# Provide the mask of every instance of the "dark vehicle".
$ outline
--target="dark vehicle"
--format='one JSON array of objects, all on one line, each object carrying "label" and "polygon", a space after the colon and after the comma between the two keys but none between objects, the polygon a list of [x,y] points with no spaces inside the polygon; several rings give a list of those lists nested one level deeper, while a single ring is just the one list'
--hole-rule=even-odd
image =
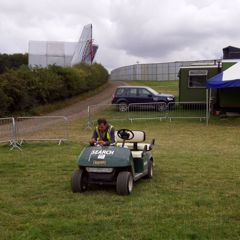
[{"label": "dark vehicle", "polygon": [[153,89],[149,87],[141,86],[121,86],[116,89],[112,99],[112,104],[119,104],[119,111],[124,112],[128,110],[128,105],[132,103],[152,103],[156,107],[158,111],[162,111],[165,110],[170,102],[175,102],[175,96],[170,94],[159,93]]},{"label": "dark vehicle", "polygon": [[121,129],[117,131],[116,136],[117,144],[114,146],[89,146],[83,149],[77,161],[78,168],[73,172],[71,180],[71,188],[73,193],[86,191],[89,185],[95,184],[102,185],[115,185],[117,193],[121,195],[127,195],[131,193],[133,189],[133,183],[142,178],[153,178],[153,157],[151,153],[155,140],[153,139],[151,143],[145,143],[146,135],[144,131],[131,130],[127,129]]}]

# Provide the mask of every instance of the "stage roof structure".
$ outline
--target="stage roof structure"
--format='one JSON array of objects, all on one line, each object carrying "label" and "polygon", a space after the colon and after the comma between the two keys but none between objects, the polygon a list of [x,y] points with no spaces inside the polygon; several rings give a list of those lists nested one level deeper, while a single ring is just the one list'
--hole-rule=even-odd
[{"label": "stage roof structure", "polygon": [[29,41],[29,66],[35,66],[46,67],[51,64],[55,64],[61,66],[72,66],[80,63],[84,63],[91,64],[93,61],[99,46],[93,43],[92,24],[89,24],[84,26],[80,37],[78,42],[71,42],[49,41]]}]

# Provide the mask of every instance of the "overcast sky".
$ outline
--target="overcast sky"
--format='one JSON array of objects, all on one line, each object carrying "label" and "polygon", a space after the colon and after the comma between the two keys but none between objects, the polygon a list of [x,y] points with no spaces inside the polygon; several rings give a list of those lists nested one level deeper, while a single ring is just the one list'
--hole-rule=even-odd
[{"label": "overcast sky", "polygon": [[99,45],[96,60],[110,70],[121,66],[133,64],[137,62],[143,63],[188,60],[214,59],[222,57],[222,48],[230,45],[240,47],[240,33],[239,29],[240,17],[240,0],[121,0],[41,0],[37,1],[31,0],[0,0],[0,53],[28,52],[28,40],[44,40],[77,41],[84,25],[93,23],[93,36],[95,43]]}]

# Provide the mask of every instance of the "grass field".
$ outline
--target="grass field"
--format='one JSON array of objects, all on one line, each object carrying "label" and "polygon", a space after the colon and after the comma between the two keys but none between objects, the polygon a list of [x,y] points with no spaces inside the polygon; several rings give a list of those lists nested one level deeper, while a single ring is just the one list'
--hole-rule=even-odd
[{"label": "grass field", "polygon": [[75,167],[78,154],[91,134],[90,130],[84,129],[85,123],[79,121],[71,124],[70,129],[73,142],[59,146],[53,143],[25,144],[22,152],[15,150],[10,152],[8,146],[0,146],[0,239],[118,239],[240,239],[240,125],[240,119],[213,119],[208,127],[203,123],[196,121],[175,121],[171,123],[163,121],[137,121],[132,124],[125,121],[113,122],[116,128],[126,127],[134,129],[142,129],[146,131],[148,139],[156,137],[156,145],[153,151],[155,161],[154,176],[153,180],[141,180],[135,184],[132,195],[126,197],[118,196],[113,187],[95,187],[83,194],[73,194],[70,190],[70,176]]},{"label": "grass field", "polygon": [[132,80],[130,81],[124,81],[128,83],[127,84],[131,85],[148,86],[152,88],[161,93],[167,93],[175,95],[177,98],[179,94],[178,90],[179,86],[179,81],[175,80],[171,81],[150,81],[136,80]]}]

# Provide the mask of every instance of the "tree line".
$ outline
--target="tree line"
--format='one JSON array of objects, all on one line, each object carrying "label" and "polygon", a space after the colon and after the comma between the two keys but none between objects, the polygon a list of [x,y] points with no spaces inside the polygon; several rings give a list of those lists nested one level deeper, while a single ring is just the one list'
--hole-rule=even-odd
[{"label": "tree line", "polygon": [[82,64],[76,65],[73,67],[62,67],[54,65],[50,65],[46,68],[34,67],[33,68],[26,65],[23,65],[16,67],[15,66],[11,68],[7,67],[0,76],[0,117],[9,116],[15,112],[20,112],[25,113],[29,111],[34,107],[63,100],[83,93],[95,89],[108,81],[108,71],[101,65],[96,63],[91,65]]},{"label": "tree line", "polygon": [[22,65],[27,65],[28,63],[28,56],[27,52],[26,54],[17,53],[13,54],[1,54],[0,52],[0,74],[1,74],[5,72],[10,69],[16,69],[20,67]]}]

